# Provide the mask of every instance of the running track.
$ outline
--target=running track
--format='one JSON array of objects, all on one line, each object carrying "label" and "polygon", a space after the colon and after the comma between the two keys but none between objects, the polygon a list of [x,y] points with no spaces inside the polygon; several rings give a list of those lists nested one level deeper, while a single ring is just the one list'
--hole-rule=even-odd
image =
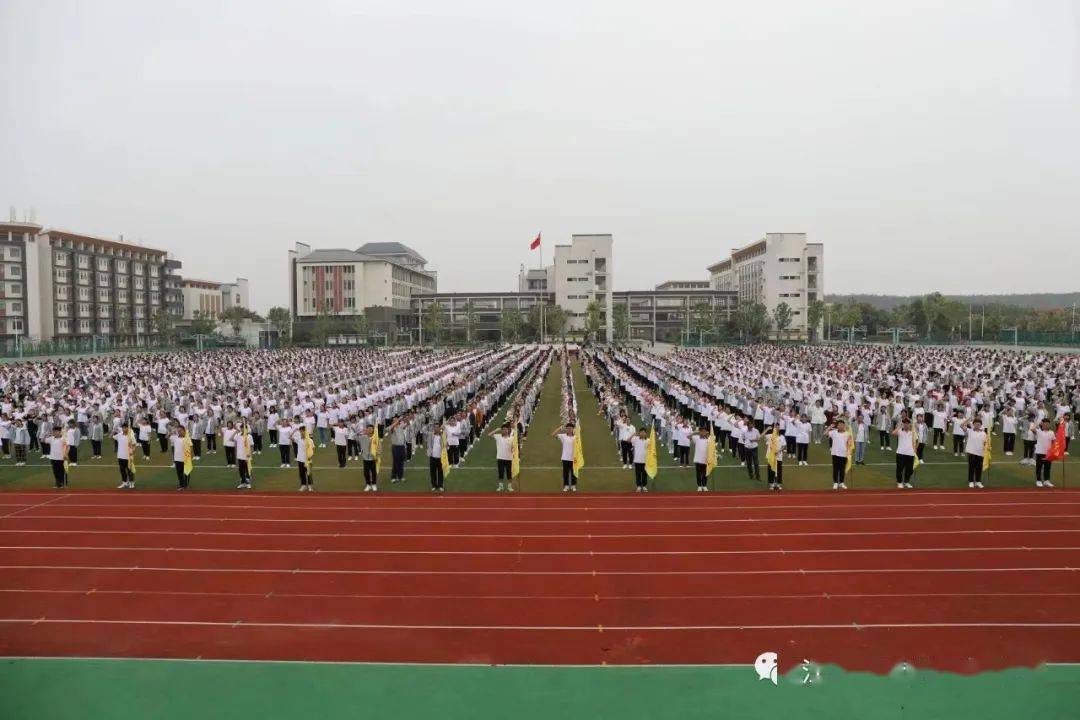
[{"label": "running track", "polygon": [[964,672],[1080,661],[1080,490],[1021,490],[611,496],[499,496],[211,494],[85,492],[0,494],[0,655],[246,659],[505,664],[749,664],[762,651],[778,650],[785,670],[805,659],[884,673],[903,660],[920,667]]}]

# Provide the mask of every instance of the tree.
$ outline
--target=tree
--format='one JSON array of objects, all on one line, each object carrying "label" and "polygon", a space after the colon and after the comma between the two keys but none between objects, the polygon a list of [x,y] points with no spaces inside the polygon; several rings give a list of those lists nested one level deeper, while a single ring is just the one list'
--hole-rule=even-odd
[{"label": "tree", "polygon": [[534,305],[529,308],[527,315],[526,314],[522,330],[522,335],[523,339],[528,339],[537,341],[541,340],[540,336],[541,318],[540,311],[541,313],[540,305]]},{"label": "tree", "polygon": [[601,321],[602,305],[596,300],[591,300],[586,307],[586,323],[585,327],[586,339],[590,339],[594,342],[599,341],[599,333],[602,325]]},{"label": "tree", "polygon": [[286,337],[289,333],[291,326],[291,315],[288,309],[281,307],[272,307],[268,313],[267,318],[270,323],[277,332],[280,338]]},{"label": "tree", "polygon": [[250,311],[238,306],[233,306],[221,312],[220,319],[229,323],[233,329],[234,336],[239,337],[243,321],[249,318]]},{"label": "tree", "polygon": [[757,302],[740,306],[736,314],[736,326],[744,340],[751,342],[759,341],[767,335],[769,325],[768,312],[764,304]]},{"label": "tree", "polygon": [[445,311],[442,305],[439,301],[435,301],[424,310],[423,325],[423,331],[433,344],[437,344],[441,341],[446,321]]},{"label": "tree", "polygon": [[862,323],[862,313],[860,307],[855,302],[848,302],[836,307],[834,311],[834,323],[842,328],[849,328],[849,338],[853,340],[854,336],[854,328]]},{"label": "tree", "polygon": [[352,331],[358,338],[361,343],[367,341],[369,328],[367,319],[365,315],[361,313],[352,317]]},{"label": "tree", "polygon": [[465,303],[464,320],[466,336],[466,342],[471,343],[473,339],[472,335],[477,323],[477,319],[474,306],[471,299]]},{"label": "tree", "polygon": [[807,311],[808,327],[807,340],[812,343],[816,338],[816,334],[824,317],[826,308],[825,303],[820,300],[814,300],[809,303]]},{"label": "tree", "polygon": [[508,308],[503,311],[501,321],[501,330],[503,342],[510,343],[516,343],[520,338],[524,324],[524,319],[517,308]]},{"label": "tree", "polygon": [[704,334],[712,332],[713,321],[712,314],[712,308],[708,302],[700,301],[691,307],[690,328],[691,332],[700,339],[703,338]]},{"label": "tree", "polygon": [[191,326],[191,331],[193,335],[211,335],[215,333],[216,329],[216,323],[211,313],[207,313],[197,310],[193,312],[193,320]]},{"label": "tree", "polygon": [[792,319],[792,308],[785,302],[781,302],[774,308],[773,315],[773,324],[775,325],[778,339],[785,339],[787,327],[790,327]]},{"label": "tree", "polygon": [[614,336],[616,341],[625,341],[629,339],[629,310],[626,303],[621,303],[614,306],[612,319]]},{"label": "tree", "polygon": [[325,345],[333,329],[333,323],[331,319],[324,310],[320,309],[317,314],[311,331],[309,337],[312,344],[319,346]]},{"label": "tree", "polygon": [[554,337],[559,337],[565,341],[565,334],[568,318],[564,309],[557,305],[548,306],[545,312],[545,318],[547,331]]}]

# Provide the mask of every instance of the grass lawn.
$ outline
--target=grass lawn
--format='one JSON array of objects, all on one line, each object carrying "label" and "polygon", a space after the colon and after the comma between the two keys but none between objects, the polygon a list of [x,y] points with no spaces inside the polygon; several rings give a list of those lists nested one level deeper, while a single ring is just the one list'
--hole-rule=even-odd
[{"label": "grass lawn", "polygon": [[[579,479],[580,492],[633,492],[633,471],[621,469],[615,442],[587,384],[580,363],[573,363],[586,465]],[[553,363],[541,392],[530,433],[522,449],[519,489],[525,492],[557,492],[562,489],[558,442],[549,435],[560,422],[561,368]],[[504,413],[500,411],[459,468],[451,470],[446,482],[447,492],[493,492],[497,483],[494,456],[494,440],[485,435],[500,426]],[[950,452],[927,450],[926,463],[914,474],[916,488],[966,488],[966,458],[955,458]],[[362,491],[362,467],[357,461],[339,470],[333,446],[315,451],[315,478],[318,491],[337,492]],[[104,460],[88,461],[89,442],[79,448],[84,461],[70,471],[71,489],[114,489],[119,477],[109,441],[105,443]],[[822,445],[810,445],[809,467],[798,467],[791,461],[785,467],[785,489],[818,490],[831,488],[831,471],[828,450]],[[867,449],[866,466],[857,466],[848,477],[849,489],[895,488],[894,455],[872,446]],[[49,489],[53,483],[49,465],[31,453],[29,465],[17,469],[11,460],[0,460],[0,490]],[[1018,464],[1018,456],[1004,457],[1001,435],[994,437],[994,464],[983,482],[989,487],[1033,486],[1034,469]],[[256,490],[294,491],[298,486],[297,468],[280,469],[276,447],[271,447],[254,461],[254,485]],[[429,488],[427,457],[419,448],[407,468],[405,484],[389,483],[390,449],[385,442],[379,487],[381,492],[427,492]],[[237,470],[224,467],[224,451],[216,455],[205,455],[192,474],[193,490],[234,490],[238,479]],[[764,490],[765,467],[764,454],[761,450],[762,482],[754,482],[730,455],[724,455],[709,481],[713,491]],[[660,471],[650,485],[653,492],[694,492],[695,486],[693,467],[677,468],[666,448],[659,449]],[[161,453],[155,441],[150,462],[138,464],[138,488],[169,489],[176,487],[170,455]],[[1080,486],[1080,475],[1074,474],[1072,457],[1053,466],[1052,480],[1059,487]]]}]

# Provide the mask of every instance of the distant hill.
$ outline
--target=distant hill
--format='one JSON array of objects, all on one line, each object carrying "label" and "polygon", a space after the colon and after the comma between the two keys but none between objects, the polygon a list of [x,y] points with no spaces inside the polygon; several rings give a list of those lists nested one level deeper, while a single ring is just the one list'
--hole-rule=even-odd
[{"label": "distant hill", "polygon": [[[945,297],[957,300],[965,304],[979,305],[986,304],[1010,305],[1036,309],[1044,309],[1071,308],[1074,302],[1080,304],[1080,293],[1039,293],[1035,294],[971,295],[956,295],[946,294]],[[848,295],[826,295],[825,301],[831,303],[841,303],[851,301],[860,303],[864,302],[883,310],[890,310],[896,306],[908,303],[918,296],[876,295],[868,294],[850,294]]]}]

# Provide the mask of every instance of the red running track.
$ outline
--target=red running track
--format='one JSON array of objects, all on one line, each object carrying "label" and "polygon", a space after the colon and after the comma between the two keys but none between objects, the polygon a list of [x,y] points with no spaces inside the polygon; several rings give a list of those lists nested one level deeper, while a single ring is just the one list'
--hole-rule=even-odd
[{"label": "red running track", "polygon": [[883,673],[897,664],[964,672],[1080,660],[1080,491],[901,492],[631,496],[396,496],[81,492],[0,494],[0,656],[94,656],[507,664],[748,664],[762,651],[777,650],[789,666],[804,658]]}]

